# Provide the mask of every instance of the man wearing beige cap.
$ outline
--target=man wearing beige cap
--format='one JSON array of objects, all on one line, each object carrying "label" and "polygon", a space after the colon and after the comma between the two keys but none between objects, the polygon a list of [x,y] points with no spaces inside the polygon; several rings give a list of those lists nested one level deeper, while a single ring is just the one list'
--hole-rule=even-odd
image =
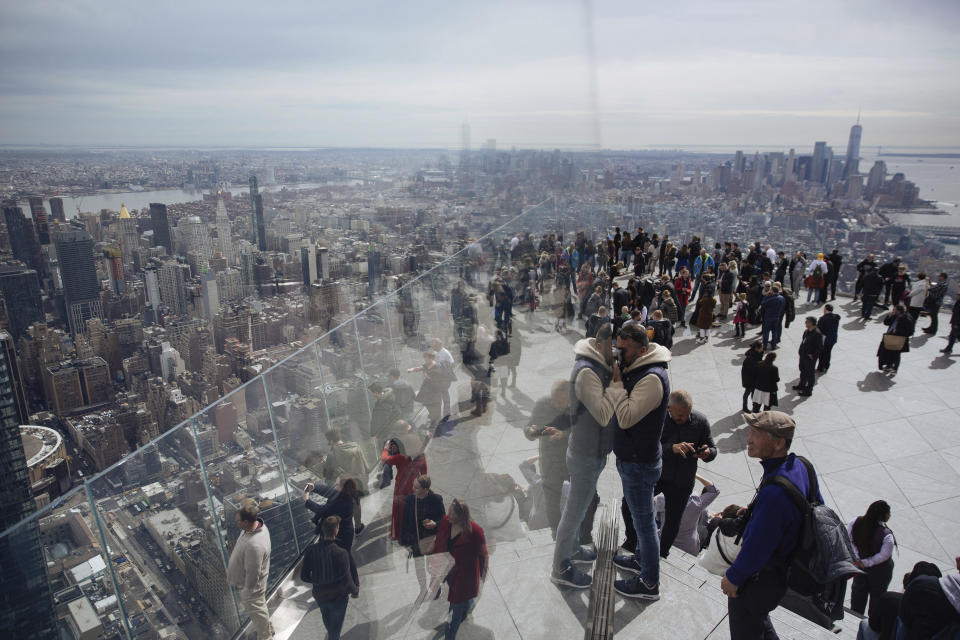
[{"label": "man wearing beige cap", "polygon": [[777,637],[769,617],[769,612],[776,608],[787,589],[786,568],[799,539],[802,515],[783,488],[770,482],[777,475],[783,476],[805,494],[809,492],[810,483],[806,465],[789,452],[797,425],[790,416],[777,410],[743,415],[748,425],[747,451],[748,457],[759,458],[764,471],[756,496],[746,511],[740,552],[732,566],[726,572],[721,583],[722,590],[728,597],[730,640],[758,640]]}]

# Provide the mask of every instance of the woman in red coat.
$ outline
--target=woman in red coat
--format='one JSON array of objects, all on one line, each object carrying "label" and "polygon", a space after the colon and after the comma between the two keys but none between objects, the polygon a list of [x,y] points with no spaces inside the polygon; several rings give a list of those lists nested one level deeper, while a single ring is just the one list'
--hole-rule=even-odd
[{"label": "woman in red coat", "polygon": [[[410,434],[389,439],[382,453],[381,459],[384,465],[391,465],[395,466],[394,494],[391,524],[391,538],[395,540],[399,539],[402,526],[402,520],[405,498],[413,492],[413,483],[418,476],[427,474],[427,466],[422,444],[417,437]],[[414,452],[412,456],[407,453]]]},{"label": "woman in red coat", "polygon": [[488,564],[488,556],[483,529],[471,520],[469,508],[464,502],[454,499],[449,506],[448,515],[441,520],[437,528],[437,535],[434,549],[435,553],[448,552],[455,562],[446,579],[449,585],[448,600],[450,604],[451,620],[448,624],[445,636],[446,640],[451,640],[455,638],[460,625],[473,606],[476,598],[479,594],[481,583],[485,578]]}]

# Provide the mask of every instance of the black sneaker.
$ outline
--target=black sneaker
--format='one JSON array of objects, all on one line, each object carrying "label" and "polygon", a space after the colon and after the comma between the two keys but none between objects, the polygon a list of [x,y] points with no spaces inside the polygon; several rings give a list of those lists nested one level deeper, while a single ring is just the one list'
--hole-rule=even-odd
[{"label": "black sneaker", "polygon": [[592,584],[592,577],[573,566],[569,561],[565,561],[561,569],[554,569],[551,575],[551,581],[557,584],[580,589],[587,588]]},{"label": "black sneaker", "polygon": [[659,585],[649,586],[639,576],[625,580],[618,580],[614,581],[614,588],[616,592],[627,598],[631,598],[651,600],[659,600]]},{"label": "black sneaker", "polygon": [[366,527],[366,525],[365,524],[361,523],[355,527],[355,533],[358,537]]},{"label": "black sneaker", "polygon": [[597,558],[597,552],[588,546],[580,546],[578,550],[571,559],[572,562],[579,563],[593,563]]},{"label": "black sneaker", "polygon": [[634,554],[616,554],[613,559],[613,564],[617,567],[623,570],[631,573],[638,574],[641,572],[641,566],[639,561]]}]

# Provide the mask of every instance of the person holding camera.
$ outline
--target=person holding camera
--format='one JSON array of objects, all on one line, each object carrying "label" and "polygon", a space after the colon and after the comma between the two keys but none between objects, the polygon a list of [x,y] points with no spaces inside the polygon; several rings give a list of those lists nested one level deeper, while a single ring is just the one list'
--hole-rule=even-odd
[{"label": "person holding camera", "polygon": [[683,390],[675,390],[670,393],[661,439],[663,465],[661,475],[654,493],[662,493],[665,501],[665,516],[660,538],[660,556],[666,558],[677,536],[688,500],[695,485],[699,461],[710,462],[717,457],[717,449],[712,438],[709,421],[702,413],[693,410],[692,399],[689,393]]}]

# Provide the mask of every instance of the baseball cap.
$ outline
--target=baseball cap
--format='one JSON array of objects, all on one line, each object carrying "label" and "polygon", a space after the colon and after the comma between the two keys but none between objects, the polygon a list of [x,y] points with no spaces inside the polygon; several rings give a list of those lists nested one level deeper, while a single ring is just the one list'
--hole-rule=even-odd
[{"label": "baseball cap", "polygon": [[773,436],[789,439],[793,439],[796,428],[796,424],[792,417],[780,411],[765,411],[757,413],[746,413],[742,415],[749,426],[762,430],[770,432]]}]

